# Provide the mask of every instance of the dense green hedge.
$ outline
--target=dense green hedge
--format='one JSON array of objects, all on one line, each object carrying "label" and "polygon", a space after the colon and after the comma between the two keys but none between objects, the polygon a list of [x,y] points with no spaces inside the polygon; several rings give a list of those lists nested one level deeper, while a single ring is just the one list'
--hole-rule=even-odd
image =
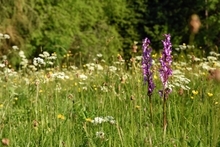
[{"label": "dense green hedge", "polygon": [[[194,13],[199,14],[202,24],[200,31],[196,36],[194,41],[195,45],[202,46],[207,50],[212,49],[214,45],[220,46],[220,12],[218,12],[220,5],[219,0],[214,0],[206,2],[199,0],[192,1],[190,0],[158,0],[154,1],[142,0],[98,0],[94,1],[88,0],[62,0],[64,1],[53,0],[49,1],[45,0],[1,0],[0,11],[0,32],[4,33],[8,33],[11,37],[10,41],[1,41],[1,54],[8,54],[11,45],[17,45],[24,50],[29,58],[36,56],[43,51],[56,52],[60,60],[66,54],[71,52],[74,63],[78,64],[79,60],[86,61],[93,59],[97,53],[101,53],[105,55],[106,59],[119,53],[124,53],[125,57],[129,58],[131,47],[134,41],[138,41],[140,46],[143,38],[148,37],[152,42],[153,48],[157,50],[161,49],[161,41],[163,33],[171,33],[172,37],[172,41],[174,45],[185,43],[187,44],[189,35],[188,22],[190,16]],[[205,16],[206,10],[209,15]]]}]

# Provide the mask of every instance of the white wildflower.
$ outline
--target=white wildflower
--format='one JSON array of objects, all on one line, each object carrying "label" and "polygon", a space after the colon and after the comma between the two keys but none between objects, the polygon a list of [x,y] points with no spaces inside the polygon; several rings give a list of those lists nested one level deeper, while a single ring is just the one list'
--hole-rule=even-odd
[{"label": "white wildflower", "polygon": [[43,54],[39,54],[39,58],[40,57],[44,58],[44,55]]},{"label": "white wildflower", "polygon": [[217,58],[213,56],[209,56],[206,58],[210,61],[216,61],[217,59]]},{"label": "white wildflower", "polygon": [[207,58],[202,58],[203,61],[207,61]]},{"label": "white wildflower", "polygon": [[53,62],[49,61],[48,60],[47,64],[51,65],[55,64]]},{"label": "white wildflower", "polygon": [[111,124],[115,124],[115,121],[113,117],[111,116],[105,116],[107,117],[102,118],[104,117],[95,117],[93,121],[92,119],[91,122],[95,124],[99,124],[107,122]]},{"label": "white wildflower", "polygon": [[75,66],[70,66],[71,69],[75,70],[79,69]]},{"label": "white wildflower", "polygon": [[173,75],[180,74],[181,74],[183,73],[179,70],[174,70],[172,71]]},{"label": "white wildflower", "polygon": [[179,45],[179,48],[182,50],[184,50],[188,47],[185,45]]},{"label": "white wildflower", "polygon": [[181,85],[181,88],[185,90],[190,90],[190,87],[186,85]]},{"label": "white wildflower", "polygon": [[14,50],[18,50],[20,49],[16,46],[12,46],[12,49]]},{"label": "white wildflower", "polygon": [[187,45],[187,48],[191,49],[192,47],[192,49],[196,47],[193,45]]},{"label": "white wildflower", "polygon": [[34,65],[30,65],[28,66],[32,71],[36,71],[37,69]]},{"label": "white wildflower", "polygon": [[220,54],[213,51],[212,50],[209,54],[213,56],[217,56],[216,57],[220,56]]},{"label": "white wildflower", "polygon": [[194,57],[194,61],[201,61],[201,59],[197,57]]},{"label": "white wildflower", "polygon": [[55,85],[57,86],[56,87],[55,90],[59,92],[60,92],[62,88],[61,87],[59,83]]},{"label": "white wildflower", "polygon": [[106,122],[104,121],[106,120],[101,117],[95,117],[94,120],[90,121],[95,124],[100,124],[104,122]]},{"label": "white wildflower", "polygon": [[193,69],[190,67],[186,67],[186,70],[191,71]]},{"label": "white wildflower", "polygon": [[44,65],[47,64],[43,61],[45,60],[39,57],[33,59],[33,64],[36,66],[40,65]]},{"label": "white wildflower", "polygon": [[5,34],[3,35],[5,39],[10,39],[10,36],[7,34]]},{"label": "white wildflower", "polygon": [[114,62],[114,64],[118,65],[122,64],[118,61]]},{"label": "white wildflower", "polygon": [[115,120],[110,120],[109,123],[113,125],[114,123],[115,125]]},{"label": "white wildflower", "polygon": [[220,67],[220,62],[215,62],[214,65],[216,67]]},{"label": "white wildflower", "polygon": [[96,132],[96,137],[102,139],[106,136],[103,135],[105,135],[104,132],[100,131],[98,132]]},{"label": "white wildflower", "polygon": [[43,54],[45,58],[49,57],[50,55],[48,52],[44,51]]},{"label": "white wildflower", "polygon": [[183,73],[179,70],[173,70],[173,77],[171,82],[170,80],[171,88],[174,87],[180,87],[184,89],[184,90],[188,90],[188,88],[187,84],[191,83],[190,82],[190,79],[186,78],[184,74],[185,73]]},{"label": "white wildflower", "polygon": [[105,86],[101,86],[101,91],[106,92],[108,92],[108,88]]},{"label": "white wildflower", "polygon": [[99,64],[96,65],[97,70],[103,70],[103,67]]},{"label": "white wildflower", "polygon": [[5,67],[5,64],[0,63],[0,67],[2,68]]},{"label": "white wildflower", "polygon": [[12,69],[6,68],[4,72],[6,74],[9,76],[17,76],[17,72],[16,72]]},{"label": "white wildflower", "polygon": [[114,72],[118,69],[114,66],[109,66],[109,71]]},{"label": "white wildflower", "polygon": [[86,90],[89,89],[85,86],[81,88],[84,90]]},{"label": "white wildflower", "polygon": [[54,60],[58,57],[51,55],[53,56],[49,56],[48,59],[50,60]]},{"label": "white wildflower", "polygon": [[28,78],[23,78],[23,80],[24,80],[26,85],[29,85],[30,83],[30,79]]},{"label": "white wildflower", "polygon": [[94,63],[90,63],[90,66],[95,66],[95,64]]},{"label": "white wildflower", "polygon": [[179,51],[181,49],[179,48],[173,48],[177,51]]},{"label": "white wildflower", "polygon": [[93,71],[95,70],[95,66],[94,68],[95,64],[93,63],[89,63],[87,64],[84,65],[90,70]]},{"label": "white wildflower", "polygon": [[141,61],[142,60],[142,56],[136,56],[136,58],[135,56],[136,60]]},{"label": "white wildflower", "polygon": [[217,54],[215,53],[217,52],[212,51],[208,54],[213,55]]},{"label": "white wildflower", "polygon": [[28,64],[28,60],[25,58],[21,60],[23,61],[20,62],[20,66],[21,64],[24,69]]},{"label": "white wildflower", "polygon": [[82,82],[79,82],[80,85],[84,85],[86,83]]},{"label": "white wildflower", "polygon": [[93,71],[96,69],[92,66],[90,66],[89,65],[88,70]]},{"label": "white wildflower", "polygon": [[63,79],[69,79],[69,75],[68,77],[64,72],[56,72],[58,73],[53,73],[51,76],[55,78],[61,79],[65,80]]},{"label": "white wildflower", "polygon": [[110,116],[106,116],[104,119],[107,121],[105,122],[109,122],[111,124],[115,124],[115,122],[114,117]]},{"label": "white wildflower", "polygon": [[20,50],[19,52],[19,56],[22,58],[26,58],[25,53],[24,55],[24,51]]},{"label": "white wildflower", "polygon": [[193,73],[194,76],[199,77],[199,74],[197,73]]},{"label": "white wildflower", "polygon": [[104,56],[100,53],[96,55],[98,56],[96,57],[100,57]]},{"label": "white wildflower", "polygon": [[89,77],[85,76],[87,75],[81,74],[79,76],[80,79],[85,80]]},{"label": "white wildflower", "polygon": [[180,66],[186,66],[187,65],[186,62],[180,62]]},{"label": "white wildflower", "polygon": [[206,70],[210,70],[211,67],[210,67],[208,62],[203,62],[199,64],[199,66]]},{"label": "white wildflower", "polygon": [[182,86],[178,83],[172,83],[176,86],[179,87]]}]

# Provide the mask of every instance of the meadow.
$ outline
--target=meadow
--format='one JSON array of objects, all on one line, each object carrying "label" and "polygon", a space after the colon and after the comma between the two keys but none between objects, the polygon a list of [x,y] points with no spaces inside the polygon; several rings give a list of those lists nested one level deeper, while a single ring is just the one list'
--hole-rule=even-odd
[{"label": "meadow", "polygon": [[[195,55],[178,52],[173,55],[172,69],[173,73],[169,80],[169,84],[172,89],[167,101],[167,115],[168,123],[166,132],[163,131],[163,101],[158,92],[162,87],[158,71],[160,67],[159,61],[160,53],[152,52],[154,77],[153,78],[156,86],[152,96],[152,116],[150,113],[150,103],[147,94],[147,85],[143,85],[142,56],[134,54],[130,62],[129,69],[125,69],[125,62],[120,55],[113,56],[111,64],[104,61],[102,54],[97,54],[92,62],[77,67],[70,62],[72,57],[71,51],[65,55],[66,61],[62,66],[56,65],[56,53],[50,54],[44,51],[30,63],[26,58],[25,53],[13,45],[13,52],[19,55],[21,61],[19,70],[14,70],[7,61],[7,56],[1,56],[0,73],[0,138],[3,146],[20,147],[120,147],[220,147],[220,90],[218,81],[214,77],[208,78],[210,75],[209,71],[214,69],[220,67],[219,54],[213,51],[206,57],[199,58]],[[194,47],[184,45],[180,45],[176,50],[186,50]]]}]

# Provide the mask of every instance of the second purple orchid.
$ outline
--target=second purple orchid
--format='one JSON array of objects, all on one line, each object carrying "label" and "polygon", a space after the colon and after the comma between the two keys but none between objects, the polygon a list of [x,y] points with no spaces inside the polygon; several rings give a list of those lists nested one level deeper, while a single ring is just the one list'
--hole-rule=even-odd
[{"label": "second purple orchid", "polygon": [[159,70],[160,74],[160,78],[162,82],[163,86],[163,90],[160,91],[161,96],[163,95],[166,99],[167,97],[167,96],[171,91],[172,90],[168,88],[168,78],[172,75],[172,71],[171,67],[172,59],[171,52],[172,54],[172,45],[170,41],[171,37],[170,34],[165,34],[164,37],[165,35],[165,40],[161,41],[163,42],[163,46],[164,46],[161,58],[159,59],[161,67]]}]

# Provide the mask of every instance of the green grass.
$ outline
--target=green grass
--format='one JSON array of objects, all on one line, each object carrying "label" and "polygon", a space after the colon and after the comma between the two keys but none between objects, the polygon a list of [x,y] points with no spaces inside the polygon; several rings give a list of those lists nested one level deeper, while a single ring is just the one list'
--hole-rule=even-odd
[{"label": "green grass", "polygon": [[[142,71],[139,65],[127,71],[120,65],[117,66],[118,70],[114,72],[109,71],[108,66],[103,64],[104,69],[101,71],[90,71],[86,68],[79,70],[63,69],[64,73],[70,77],[67,79],[62,79],[49,77],[48,74],[60,72],[60,70],[50,69],[50,73],[46,70],[24,74],[21,71],[13,75],[2,74],[1,80],[0,97],[0,139],[7,138],[10,142],[9,146],[16,147],[22,147],[26,146],[33,147],[97,147],[161,147],[220,147],[220,99],[219,101],[220,91],[219,84],[206,80],[207,75],[194,76],[193,73],[199,73],[200,69],[196,68],[193,72],[189,72],[182,70],[191,81],[188,85],[191,89],[179,94],[179,87],[174,87],[172,92],[169,96],[167,103],[167,107],[168,125],[166,133],[165,140],[163,140],[163,117],[162,100],[157,92],[161,87],[161,83],[159,77],[155,78],[156,88],[152,96],[153,114],[153,119],[150,118],[150,109],[149,100],[147,96],[147,86],[144,86],[142,80]],[[100,124],[95,124],[90,121],[98,117],[105,117],[108,116],[113,116],[115,123],[104,122]],[[84,80],[80,79],[80,74],[85,74],[88,78]],[[104,136],[96,137],[96,132],[104,132]],[[192,90],[198,91],[198,94],[193,95]],[[207,96],[208,92],[213,94],[213,96]]]}]

